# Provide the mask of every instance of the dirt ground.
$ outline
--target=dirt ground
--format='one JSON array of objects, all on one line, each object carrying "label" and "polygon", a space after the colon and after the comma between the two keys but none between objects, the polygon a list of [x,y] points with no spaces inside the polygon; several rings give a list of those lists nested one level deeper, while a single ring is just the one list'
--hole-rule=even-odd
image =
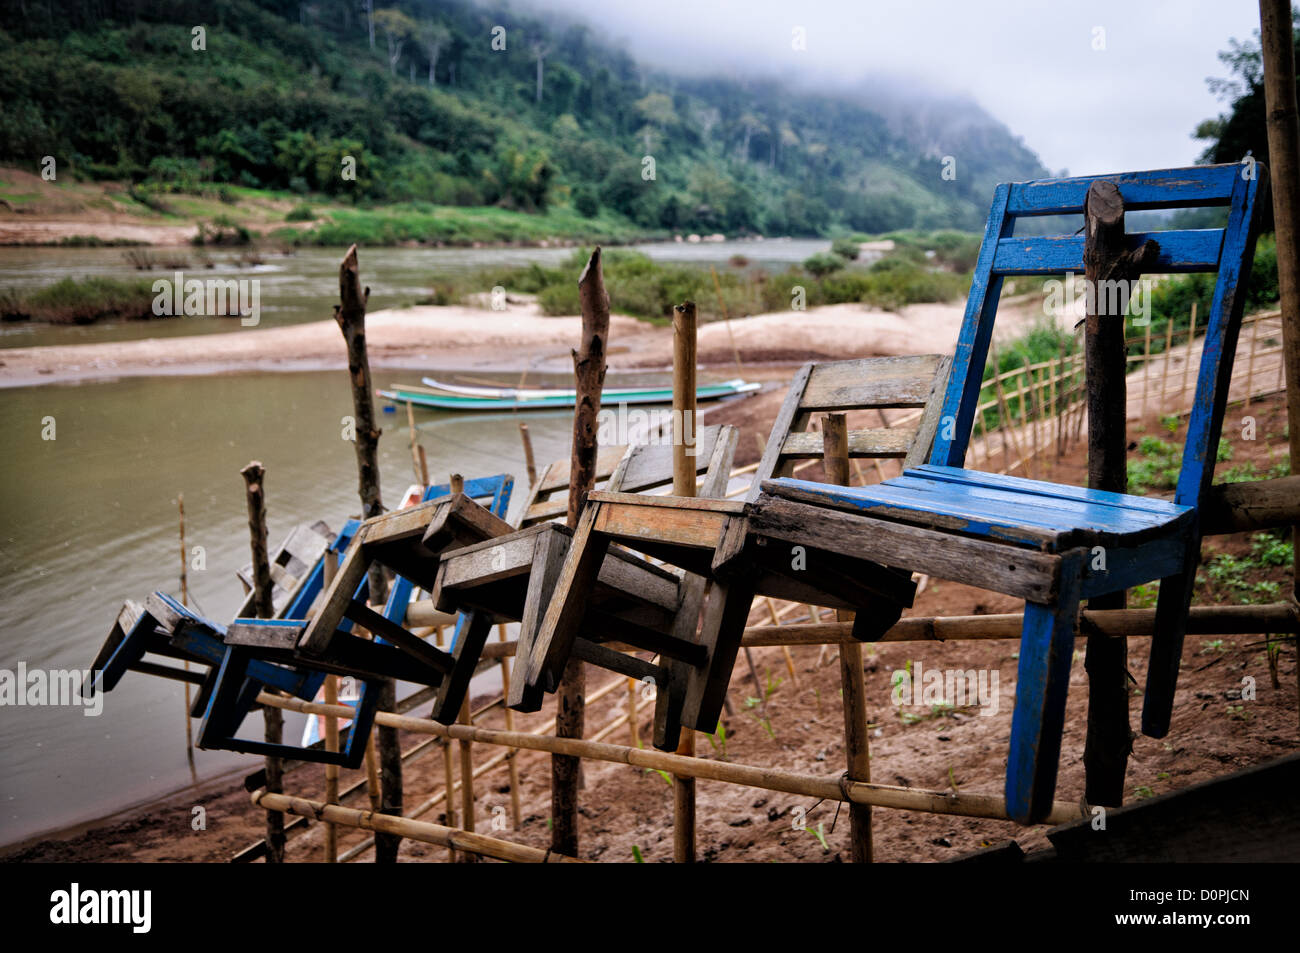
[{"label": "dirt ground", "polygon": [[[884,643],[867,649],[865,671],[872,731],[872,779],[881,783],[1001,795],[1018,657],[1015,640],[947,643]],[[1300,749],[1295,645],[1283,646],[1272,681],[1262,636],[1187,637],[1172,729],[1164,740],[1136,736],[1125,785],[1125,802],[1167,792]],[[761,688],[739,664],[728,691],[732,712],[724,717],[725,741],[698,736],[697,755],[835,779],[845,770],[837,651],[804,645],[792,648],[793,676],[779,647],[753,649]],[[18,847],[4,859],[15,861],[224,861],[262,836],[265,814],[253,807],[238,779],[226,778],[89,825]],[[834,862],[848,859],[848,817],[836,804],[701,779],[697,784],[698,854],[703,861]],[[633,862],[635,849],[648,863],[672,860],[672,782],[657,772],[624,765],[587,761],[581,803],[581,857],[592,861]],[[1046,846],[1045,827],[877,808],[873,814],[874,854],[881,861],[939,861],[1013,837],[1026,850]],[[510,813],[509,774],[502,765],[474,782],[476,830],[539,847],[549,846],[549,756],[534,751],[518,754],[521,812],[517,829]],[[891,675],[909,663],[937,669],[985,669],[998,674],[998,709],[897,706],[891,704]],[[1056,800],[1074,803],[1082,798],[1087,689],[1081,642],[1076,649]],[[908,615],[969,615],[1019,611],[1014,599],[931,578]],[[739,463],[755,458],[781,397],[779,390],[712,410],[707,419],[741,426]],[[1253,405],[1259,439],[1249,442],[1230,432],[1234,467],[1252,461],[1262,469],[1275,462],[1285,425],[1284,405],[1276,396]],[[442,758],[436,746],[407,764],[405,783],[407,810],[443,788]],[[622,687],[587,707],[587,737],[626,711],[627,693]],[[322,858],[323,828],[314,821],[289,839],[288,860],[304,862]],[[1133,724],[1137,724],[1146,669],[1146,639],[1129,640]],[[323,788],[323,769],[302,765],[286,773],[286,792],[319,799]],[[1044,468],[1044,477],[1081,484],[1086,476],[1082,449],[1077,446]],[[1248,533],[1208,541],[1204,561],[1219,553],[1242,555],[1252,550]],[[447,849],[405,840],[401,860],[445,861]],[[1197,592],[1197,604],[1240,600],[1206,575]],[[553,716],[553,703],[535,715],[516,715],[516,729],[528,730]],[[1251,580],[1288,584],[1289,566],[1256,571]],[[208,830],[194,833],[189,826],[195,804],[207,808]],[[1136,429],[1180,441],[1152,417]],[[588,668],[588,694],[606,683],[609,673]],[[650,738],[649,704],[641,704],[640,738]],[[504,728],[504,712],[497,707],[480,724]],[[365,834],[341,828],[342,848],[360,842]],[[1245,677],[1254,678],[1257,698],[1242,700]],[[627,725],[608,737],[612,743],[630,743]],[[757,602],[750,623],[766,621],[766,605]],[[475,745],[476,764],[499,752]],[[441,802],[422,819],[445,821]],[[424,737],[404,735],[403,749],[415,747]],[[361,792],[347,803],[364,808],[367,799]],[[344,772],[344,788],[361,773]]]}]

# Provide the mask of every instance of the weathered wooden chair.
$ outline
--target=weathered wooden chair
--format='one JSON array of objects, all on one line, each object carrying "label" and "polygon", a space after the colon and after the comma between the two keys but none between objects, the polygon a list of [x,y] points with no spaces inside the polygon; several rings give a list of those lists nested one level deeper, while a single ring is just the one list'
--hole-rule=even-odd
[{"label": "weathered wooden chair", "polygon": [[[191,707],[191,714],[197,717],[205,708],[215,682],[216,671],[224,654],[225,627],[194,612],[164,592],[153,592],[143,604],[128,599],[116,618],[109,635],[93,662],[83,692],[113,691],[128,670],[193,684],[200,687]],[[304,698],[312,698],[320,684],[308,674],[259,663],[249,668],[247,677],[261,686],[270,686]],[[197,667],[188,669],[149,660],[150,655],[190,663]]]},{"label": "weathered wooden chair", "polygon": [[[434,607],[442,612],[464,611],[469,621],[454,648],[455,670],[440,688],[432,717],[443,722],[454,721],[493,622],[519,621],[517,659],[527,659],[536,639],[537,628],[568,551],[573,530],[548,518],[565,512],[551,503],[529,508],[534,515],[521,530],[443,554],[434,591]],[[616,547],[607,553],[591,592],[585,628],[574,644],[574,655],[592,664],[640,679],[650,678],[663,685],[664,668],[599,643],[615,640],[664,657],[699,663],[704,653],[689,634],[674,631],[678,618],[697,617],[704,580],[668,570]],[[605,489],[627,493],[645,493],[671,485],[673,478],[673,446],[667,444],[631,446],[609,478]],[[695,473],[703,475],[702,496],[721,497],[728,483],[738,432],[733,426],[702,427],[696,436]],[[516,710],[535,711],[540,707],[543,691],[555,691],[555,683],[531,683],[518,676],[511,681],[507,703]],[[656,709],[656,744],[667,745],[667,733],[675,733],[670,694],[660,694]]]},{"label": "weathered wooden chair", "polygon": [[[1054,794],[1079,601],[1161,579],[1143,711],[1143,733],[1160,738],[1167,732],[1200,544],[1197,509],[1210,486],[1253,249],[1252,223],[1261,181],[1243,165],[1225,165],[999,185],[977,262],[942,413],[943,424],[928,463],[876,486],[849,488],[784,479],[766,481],[750,520],[750,532],[831,553],[868,558],[1026,599],[1006,786],[1008,814],[1021,823],[1034,823],[1048,814]],[[1226,228],[1126,235],[1129,249],[1153,239],[1159,244],[1156,272],[1218,271],[1176,496],[1172,502],[972,471],[963,467],[1004,276],[1082,272],[1084,235],[1014,238],[1014,222],[1020,217],[1081,214],[1091,184],[1104,179],[1116,184],[1126,209],[1228,206]],[[1104,547],[1104,566],[1095,547]]]},{"label": "weathered wooden chair", "polygon": [[[300,524],[291,531],[269,559],[269,568],[273,584],[272,603],[276,617],[296,617],[287,612],[290,604],[304,587],[309,585],[312,575],[321,571],[323,556],[334,538],[326,523],[319,521],[311,524]],[[245,593],[245,599],[236,613],[236,617],[248,617],[254,615],[255,597],[251,562],[236,573]]]},{"label": "weathered wooden chair", "polygon": [[[417,582],[405,575],[396,575],[381,613],[369,608],[365,601],[368,584],[365,571],[342,591],[336,584],[326,589],[313,572],[306,591],[290,608],[298,617],[272,620],[236,619],[226,631],[224,654],[199,735],[199,746],[356,767],[360,763],[378,703],[379,679],[390,678],[436,686],[450,668],[445,654],[401,627]],[[237,733],[261,688],[249,675],[254,666],[267,664],[316,673],[320,680],[327,673],[356,676],[362,683],[356,716],[338,752],[240,737]],[[383,525],[389,518],[428,510],[428,503],[449,497],[449,484],[426,488],[423,503],[364,522],[350,520],[325,556],[340,562],[334,582],[338,583],[351,559],[354,566],[368,526]],[[305,618],[318,619],[324,608],[311,612],[313,602],[340,604],[343,592],[350,597],[323,654],[305,654],[298,647],[309,625]],[[465,492],[452,497],[460,506],[473,505],[468,496],[488,499],[487,515],[496,518],[507,510],[513,479],[504,474],[465,482]],[[395,631],[427,652],[396,645],[382,637]],[[364,625],[374,635],[373,641],[352,633],[354,624]]]},{"label": "weathered wooden chair", "polygon": [[[742,500],[637,495],[607,491],[591,493],[535,640],[516,665],[517,676],[531,688],[554,687],[587,624],[597,573],[612,542],[618,542],[711,582],[701,616],[679,611],[674,634],[692,643],[695,657],[669,657],[663,668],[668,683],[657,682],[660,697],[667,691],[673,707],[681,709],[672,722],[709,733],[715,731],[753,598],[761,594],[840,609],[859,609],[853,633],[863,640],[885,631],[911,603],[915,589],[910,575],[867,560],[814,551],[799,557],[747,533],[747,515],[763,479],[786,472],[798,460],[822,457],[822,435],[806,430],[815,412],[892,408],[925,408],[918,429],[852,430],[848,439],[852,458],[922,458],[934,436],[948,359],[932,355],[807,364],[797,373],[777,417],[748,495]],[[657,732],[656,745],[674,746],[677,738]]]}]

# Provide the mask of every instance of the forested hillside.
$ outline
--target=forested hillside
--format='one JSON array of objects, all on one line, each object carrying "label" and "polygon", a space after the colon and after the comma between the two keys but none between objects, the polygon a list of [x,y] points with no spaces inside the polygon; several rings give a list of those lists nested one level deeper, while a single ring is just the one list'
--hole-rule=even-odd
[{"label": "forested hillside", "polygon": [[[494,205],[531,212],[566,205],[584,216],[617,214],[646,229],[817,234],[843,229],[873,233],[905,228],[979,228],[994,182],[1045,175],[1034,153],[972,102],[897,103],[866,90],[805,92],[773,80],[685,79],[648,67],[585,25],[470,0],[404,2],[251,0],[3,0],[0,22],[0,159],[32,170],[48,154],[79,176],[135,181],[144,188],[189,190],[211,182],[323,194],[362,204],[413,202],[466,206]],[[942,176],[944,156],[955,158],[955,178]],[[347,155],[355,159],[355,179],[341,175]]]}]

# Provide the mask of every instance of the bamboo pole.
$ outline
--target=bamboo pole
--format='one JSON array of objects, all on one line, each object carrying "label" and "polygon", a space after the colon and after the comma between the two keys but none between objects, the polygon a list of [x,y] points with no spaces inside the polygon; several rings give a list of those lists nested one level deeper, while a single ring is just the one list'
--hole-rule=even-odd
[{"label": "bamboo pole", "polygon": [[[1007,819],[1005,799],[999,797],[951,791],[937,791],[849,780],[838,777],[824,778],[781,770],[692,757],[589,740],[506,731],[459,724],[444,725],[430,720],[380,711],[376,716],[377,722],[406,731],[451,739],[465,738],[478,743],[563,754],[574,757],[664,771],[676,775],[723,782],[842,802],[961,816]],[[263,692],[258,699],[261,703],[292,710],[319,713],[325,708],[321,705]],[[1077,803],[1055,802],[1044,823],[1057,824],[1088,816]]]},{"label": "bamboo pole", "polygon": [[[518,830],[521,825],[521,814],[517,752],[511,749],[508,753],[511,808],[514,829]],[[505,656],[501,658],[502,698],[508,698],[510,693],[510,683],[511,673],[510,666]],[[507,730],[514,730],[514,711],[507,706],[504,710],[505,723]],[[504,644],[507,640],[507,628],[505,624],[498,624],[498,641]]]},{"label": "bamboo pole", "polygon": [[[842,694],[847,778],[853,781],[870,781],[869,722],[866,705],[863,652],[860,642],[839,644],[840,677]],[[845,414],[834,413],[823,416],[823,459],[827,483],[847,486],[849,476],[848,431]],[[850,853],[853,863],[870,863],[872,859],[872,815],[870,806],[854,804],[850,809]],[[852,624],[855,613],[849,610],[839,610],[836,617],[840,623]]]},{"label": "bamboo pole", "polygon": [[1177,406],[1177,410],[1181,412],[1188,403],[1187,398],[1190,376],[1190,372],[1197,320],[1197,302],[1193,301],[1191,305],[1191,309],[1187,343],[1185,356],[1181,389]]},{"label": "bamboo pole", "polygon": [[[365,319],[369,290],[361,285],[356,245],[351,245],[339,265],[340,304],[335,307],[334,316],[345,341],[353,403],[355,452],[358,471],[358,486],[364,520],[383,513],[377,447],[381,431],[375,422],[372,381],[366,346]],[[400,742],[395,731],[382,729],[377,732],[377,751],[382,782],[380,810],[399,817],[402,813],[403,789]],[[382,607],[387,591],[387,585],[381,565],[372,563],[369,574],[369,603]],[[396,862],[400,839],[383,834],[377,840],[376,862]],[[387,678],[379,686],[379,707],[390,709],[396,706],[395,683]]]},{"label": "bamboo pole", "polygon": [[739,351],[735,340],[734,334],[717,273],[716,269],[711,263],[710,268],[720,309],[726,326],[737,372],[743,374],[743,369]]},{"label": "bamboo pole", "polygon": [[[475,799],[473,785],[474,771],[473,767],[471,741],[463,738],[458,741],[460,763],[462,806],[462,829],[472,834],[475,830]],[[459,722],[466,725],[470,724],[468,692],[466,694],[459,716]],[[460,859],[465,862],[474,862],[477,858],[473,852],[465,852]]]},{"label": "bamboo pole", "polygon": [[1143,381],[1140,417],[1145,422],[1147,412],[1150,376],[1151,346],[1151,322],[1148,315],[1144,337]]},{"label": "bamboo pole", "polygon": [[420,456],[418,450],[417,434],[412,401],[408,400],[406,404],[410,447],[414,476],[424,484],[421,477]]},{"label": "bamboo pole", "polygon": [[517,863],[580,862],[571,857],[482,835],[424,822],[333,805],[307,799],[282,795],[259,790],[252,795],[252,803],[271,812],[283,812],[376,832],[376,838],[403,838],[458,849],[469,855],[480,855]]},{"label": "bamboo pole", "polygon": [[639,735],[638,706],[638,688],[639,684],[636,679],[629,676],[627,680],[627,688],[628,692],[627,707],[629,718],[629,734],[632,747],[640,747],[641,743]]},{"label": "bamboo pole", "polygon": [[[337,804],[339,800],[339,764],[326,764],[325,769],[325,800],[327,804]],[[339,724],[336,716],[325,715],[325,745],[327,752],[339,752]],[[338,863],[338,831],[335,825],[326,823],[325,838],[325,863]],[[337,573],[338,564],[332,552],[327,550],[322,559],[323,581],[323,591],[328,591]],[[326,676],[324,684],[324,697],[327,705],[338,705],[338,676],[331,674]]]},{"label": "bamboo pole", "polygon": [[[264,483],[265,469],[259,461],[252,461],[239,472],[245,480],[254,588],[254,612],[258,618],[269,619],[274,617],[272,596],[273,590],[268,557]],[[285,847],[284,820],[281,814],[268,811],[266,822],[267,863],[283,863]],[[281,744],[283,739],[283,717],[281,712],[264,708],[264,739],[269,744]],[[281,758],[269,756],[265,757],[266,790],[277,793],[282,791],[283,763]]]},{"label": "bamboo pole", "polygon": [[[692,497],[696,495],[695,425],[696,407],[697,317],[694,302],[687,301],[673,309],[673,416],[676,426],[673,443],[673,492],[675,496]],[[674,862],[679,863],[695,863],[695,818],[696,812],[695,784],[693,776],[677,776],[673,779],[674,809]],[[679,755],[690,757],[695,754],[695,732],[683,727],[677,751]]]}]

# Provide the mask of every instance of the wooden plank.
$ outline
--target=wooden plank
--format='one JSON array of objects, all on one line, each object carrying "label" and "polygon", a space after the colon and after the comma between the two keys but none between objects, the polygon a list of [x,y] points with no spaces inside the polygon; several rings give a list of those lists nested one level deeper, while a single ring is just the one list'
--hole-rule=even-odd
[{"label": "wooden plank", "polygon": [[452,663],[448,672],[439,684],[431,714],[433,719],[444,724],[453,724],[459,715],[484,646],[493,624],[492,615],[481,610],[474,609],[463,613],[453,650],[449,658]]},{"label": "wooden plank", "polygon": [[[1136,172],[1104,176],[1117,184],[1126,206],[1129,210],[1226,205],[1242,167],[1238,162],[1219,165]],[[1011,184],[1007,210],[1012,215],[1052,215],[1082,213],[1088,187],[1098,176],[1059,178]]]},{"label": "wooden plank", "polygon": [[939,355],[926,355],[864,358],[856,360],[827,362],[814,365],[798,405],[802,412],[857,409],[872,407],[922,408],[929,397],[933,378],[939,363]]},{"label": "wooden plank", "polygon": [[955,467],[926,464],[906,471],[905,475],[921,475],[931,479],[970,485],[1011,490],[1020,493],[1041,495],[1059,499],[1072,500],[1102,506],[1116,506],[1128,509],[1141,509],[1157,514],[1178,515],[1188,509],[1170,501],[1153,497],[1114,493],[1075,486],[1027,479],[1010,475],[991,473]]},{"label": "wooden plank", "polygon": [[362,524],[327,590],[323,594],[319,608],[308,624],[298,643],[298,649],[309,655],[318,656],[327,650],[337,628],[342,621],[358,587],[366,577],[371,560],[365,552],[364,542],[367,532],[367,524]]},{"label": "wooden plank", "polygon": [[707,596],[697,642],[708,651],[708,666],[687,668],[681,718],[683,726],[711,734],[717,730],[717,723],[722,711],[727,688],[740,646],[754,595],[752,578],[740,577],[729,582],[715,582]]},{"label": "wooden plank", "polygon": [[863,558],[1044,603],[1051,601],[1058,585],[1060,557],[1014,546],[952,535],[942,532],[845,513],[766,495],[760,497],[749,520],[752,533],[858,558]]},{"label": "wooden plank", "polygon": [[1105,831],[1098,831],[1088,817],[1048,831],[1047,836],[1055,851],[1054,861],[1065,863],[1098,862],[1218,863],[1259,862],[1292,862],[1300,852],[1300,815],[1295,810],[1294,793],[1300,781],[1300,755],[1294,754],[1107,811]]},{"label": "wooden plank", "polygon": [[758,498],[761,480],[780,475],[781,460],[780,455],[786,436],[796,429],[795,423],[800,416],[800,404],[815,364],[809,363],[802,366],[793,378],[775,420],[749,490],[744,498],[748,502]]},{"label": "wooden plank", "polygon": [[661,555],[664,544],[671,548],[682,547],[712,551],[718,542],[729,518],[728,514],[707,512],[696,509],[665,507],[650,509],[638,506],[627,506],[602,503],[597,514],[596,530],[605,536],[625,541],[655,555]]},{"label": "wooden plank", "polygon": [[[1055,235],[1018,238],[1004,238],[999,241],[993,267],[993,273],[1004,276],[1048,275],[1082,271],[1085,239],[1083,235]],[[1217,267],[1224,229],[1195,229],[1128,233],[1123,238],[1125,250],[1136,250],[1150,239],[1159,242],[1159,253],[1142,271],[1148,274],[1171,274],[1213,271]]]},{"label": "wooden plank", "polygon": [[[463,494],[456,494],[451,497],[435,502],[433,510],[425,514],[422,543],[424,549],[433,554],[438,554],[453,546],[465,545],[509,534],[514,531],[514,527],[488,509],[475,502]],[[370,544],[370,537],[367,533],[366,541]]]},{"label": "wooden plank", "polygon": [[[903,458],[907,453],[916,438],[916,431],[892,428],[849,431],[849,457],[866,458]],[[814,432],[799,432],[788,435],[781,450],[782,458],[797,459],[815,459],[821,456],[821,434]]]},{"label": "wooden plank", "polygon": [[908,450],[903,463],[904,468],[916,466],[925,462],[929,457],[940,426],[944,395],[947,387],[952,361],[951,357],[944,355],[940,358],[931,382],[931,390],[911,445]]},{"label": "wooden plank", "polygon": [[660,497],[618,492],[602,491],[594,491],[588,499],[606,504],[618,504],[632,506],[654,507],[667,510],[683,510],[706,511],[722,514],[744,514],[747,504],[739,500],[717,499],[708,499],[701,497],[684,497],[680,496]]}]

